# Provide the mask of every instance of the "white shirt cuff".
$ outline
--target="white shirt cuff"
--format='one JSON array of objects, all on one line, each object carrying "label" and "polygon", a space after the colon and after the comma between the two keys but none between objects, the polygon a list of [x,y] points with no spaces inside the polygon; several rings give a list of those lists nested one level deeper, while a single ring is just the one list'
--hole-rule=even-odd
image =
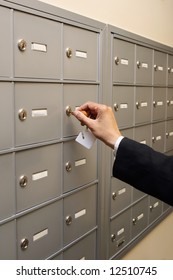
[{"label": "white shirt cuff", "polygon": [[116,154],[120,143],[124,137],[125,136],[119,136],[114,145],[114,153],[113,151],[115,158],[116,156]]}]

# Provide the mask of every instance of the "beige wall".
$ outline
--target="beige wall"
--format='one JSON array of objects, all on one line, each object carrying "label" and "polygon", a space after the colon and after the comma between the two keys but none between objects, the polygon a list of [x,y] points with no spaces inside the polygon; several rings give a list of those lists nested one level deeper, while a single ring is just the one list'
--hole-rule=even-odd
[{"label": "beige wall", "polygon": [[173,46],[173,34],[172,30],[173,22],[173,1],[171,0],[109,0],[105,1],[95,0],[86,0],[82,1],[76,0],[41,0],[44,2],[55,5],[60,7],[74,12],[106,23],[108,23],[146,37],[153,40],[163,43],[170,46]]},{"label": "beige wall", "polygon": [[[44,2],[55,5],[59,7],[100,21],[106,23],[116,26],[140,35],[173,47],[173,0],[109,0],[105,1],[95,0],[87,0],[83,1],[75,0],[41,0]],[[173,214],[171,214],[131,250],[123,259],[173,259]]]}]

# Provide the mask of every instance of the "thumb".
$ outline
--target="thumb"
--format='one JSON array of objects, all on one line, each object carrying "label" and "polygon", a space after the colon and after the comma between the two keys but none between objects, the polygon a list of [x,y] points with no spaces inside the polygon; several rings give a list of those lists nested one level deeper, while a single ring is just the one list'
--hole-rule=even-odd
[{"label": "thumb", "polygon": [[85,115],[85,114],[78,110],[76,110],[72,113],[81,123],[81,125],[85,125],[89,127],[90,127],[90,123],[91,119]]}]

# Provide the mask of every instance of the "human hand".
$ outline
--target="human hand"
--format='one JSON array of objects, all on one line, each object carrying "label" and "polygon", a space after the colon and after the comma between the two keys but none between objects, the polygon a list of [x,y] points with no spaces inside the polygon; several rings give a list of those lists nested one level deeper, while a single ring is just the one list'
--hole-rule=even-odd
[{"label": "human hand", "polygon": [[117,124],[112,108],[102,104],[98,104],[93,102],[87,102],[79,107],[75,109],[75,110],[72,114],[80,121],[82,125],[86,125],[91,131],[95,136],[97,138],[104,142],[107,145],[113,149],[116,141],[121,134],[118,128]]}]

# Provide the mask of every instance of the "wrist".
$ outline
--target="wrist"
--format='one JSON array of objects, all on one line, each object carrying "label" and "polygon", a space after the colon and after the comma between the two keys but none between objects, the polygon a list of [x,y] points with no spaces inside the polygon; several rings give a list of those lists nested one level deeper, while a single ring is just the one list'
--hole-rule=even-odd
[{"label": "wrist", "polygon": [[113,135],[113,136],[109,138],[109,140],[106,144],[114,150],[115,148],[115,144],[118,140],[119,142],[119,137],[121,139],[124,137],[120,134],[116,135]]}]

